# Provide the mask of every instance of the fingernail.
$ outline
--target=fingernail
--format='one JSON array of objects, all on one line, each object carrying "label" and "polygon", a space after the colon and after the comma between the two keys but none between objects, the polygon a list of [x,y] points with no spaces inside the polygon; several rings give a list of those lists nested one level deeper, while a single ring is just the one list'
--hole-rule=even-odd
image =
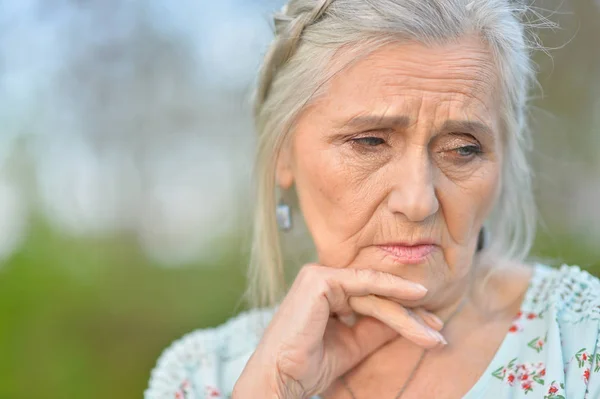
[{"label": "fingernail", "polygon": [[422,285],[417,283],[413,283],[414,288],[417,292],[421,293],[425,293],[429,290],[424,286]]},{"label": "fingernail", "polygon": [[438,332],[430,329],[429,332],[430,335],[439,342],[445,345],[447,344],[447,342],[443,336]]},{"label": "fingernail", "polygon": [[445,338],[438,332],[436,332],[439,337],[440,342],[444,345],[447,345],[448,344]]},{"label": "fingernail", "polygon": [[434,324],[436,324],[441,327],[442,326],[444,325],[444,322],[438,317],[434,314],[432,313],[427,313],[427,317],[428,317],[432,320]]}]

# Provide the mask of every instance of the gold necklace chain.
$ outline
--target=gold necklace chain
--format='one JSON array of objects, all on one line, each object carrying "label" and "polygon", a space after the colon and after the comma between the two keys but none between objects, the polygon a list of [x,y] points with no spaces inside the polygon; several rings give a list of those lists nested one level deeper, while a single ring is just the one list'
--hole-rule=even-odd
[{"label": "gold necklace chain", "polygon": [[[397,394],[394,399],[399,399],[402,395],[408,386],[422,362],[427,352],[427,349],[424,349],[421,354],[416,364],[413,368],[406,381]],[[459,313],[467,302],[468,291],[464,296],[459,305],[454,311],[448,318],[444,324],[445,328],[455,315]],[[347,389],[353,399],[357,399],[355,394],[347,382],[343,375],[339,378],[346,389]]]}]

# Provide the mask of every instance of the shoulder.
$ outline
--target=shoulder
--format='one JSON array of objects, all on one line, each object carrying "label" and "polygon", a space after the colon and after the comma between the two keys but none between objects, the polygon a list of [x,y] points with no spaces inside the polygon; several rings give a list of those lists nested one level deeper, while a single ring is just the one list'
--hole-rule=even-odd
[{"label": "shoulder", "polygon": [[533,316],[539,315],[545,320],[545,335],[543,342],[548,344],[549,348],[555,348],[554,355],[560,354],[559,367],[564,374],[557,382],[557,387],[562,383],[566,397],[579,397],[600,398],[600,280],[578,266],[564,264],[556,268],[538,266],[537,284],[534,285],[529,299],[534,311]]},{"label": "shoulder", "polygon": [[276,308],[266,308],[245,311],[216,327],[195,330],[179,338],[166,348],[159,357],[154,368],[151,372],[148,387],[144,394],[144,399],[182,399],[227,398],[246,362],[253,352]]},{"label": "shoulder", "polygon": [[[557,399],[596,398],[600,399],[600,280],[576,265],[564,265],[553,267],[536,263],[519,312],[513,319],[510,329],[490,368],[492,376],[500,380],[490,387],[509,392],[511,398],[518,391],[517,397],[532,391],[535,397],[544,397]],[[496,392],[495,397],[508,397]]]},{"label": "shoulder", "polygon": [[535,272],[526,301],[537,310],[551,310],[555,313],[558,322],[575,324],[585,321],[600,321],[600,280],[578,266],[563,264],[555,269],[538,263],[535,267]]}]

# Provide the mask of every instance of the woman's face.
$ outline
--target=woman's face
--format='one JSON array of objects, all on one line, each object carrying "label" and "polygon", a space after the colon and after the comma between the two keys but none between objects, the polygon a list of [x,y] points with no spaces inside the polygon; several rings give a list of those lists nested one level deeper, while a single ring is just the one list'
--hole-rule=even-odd
[{"label": "woman's face", "polygon": [[[391,44],[383,47],[338,73],[329,83],[324,93],[300,115],[289,146],[282,151],[277,168],[278,185],[286,189],[295,183],[302,212],[317,249],[319,263],[331,267],[370,268],[395,274],[425,285],[431,294],[440,293],[462,279],[471,268],[479,231],[498,194],[502,162],[497,93],[497,74],[487,47],[476,38],[466,37],[455,44],[430,49],[417,43]],[[421,241],[431,245],[410,249],[393,245],[410,245]]]}]

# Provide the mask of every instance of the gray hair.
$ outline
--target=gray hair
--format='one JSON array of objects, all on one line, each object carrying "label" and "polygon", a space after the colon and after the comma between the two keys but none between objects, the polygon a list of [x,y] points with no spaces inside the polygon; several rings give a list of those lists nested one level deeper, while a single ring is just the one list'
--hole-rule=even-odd
[{"label": "gray hair", "polygon": [[255,120],[258,137],[255,167],[256,189],[252,245],[248,272],[249,282],[246,294],[252,306],[275,305],[285,292],[285,275],[281,245],[275,214],[277,192],[275,170],[278,154],[293,130],[294,121],[304,107],[312,101],[335,72],[329,71],[328,65],[335,53],[341,48],[368,52],[384,44],[400,40],[416,41],[427,45],[444,44],[470,33],[478,34],[488,45],[498,71],[502,92],[501,106],[504,159],[499,197],[485,225],[491,237],[490,247],[485,250],[510,259],[524,259],[528,255],[535,236],[536,209],[532,191],[532,174],[527,155],[531,148],[531,140],[526,121],[526,113],[529,89],[535,83],[535,73],[531,59],[532,50],[541,48],[526,21],[531,8],[521,2],[508,0],[292,0],[274,17],[275,37],[264,59],[255,96]]}]

